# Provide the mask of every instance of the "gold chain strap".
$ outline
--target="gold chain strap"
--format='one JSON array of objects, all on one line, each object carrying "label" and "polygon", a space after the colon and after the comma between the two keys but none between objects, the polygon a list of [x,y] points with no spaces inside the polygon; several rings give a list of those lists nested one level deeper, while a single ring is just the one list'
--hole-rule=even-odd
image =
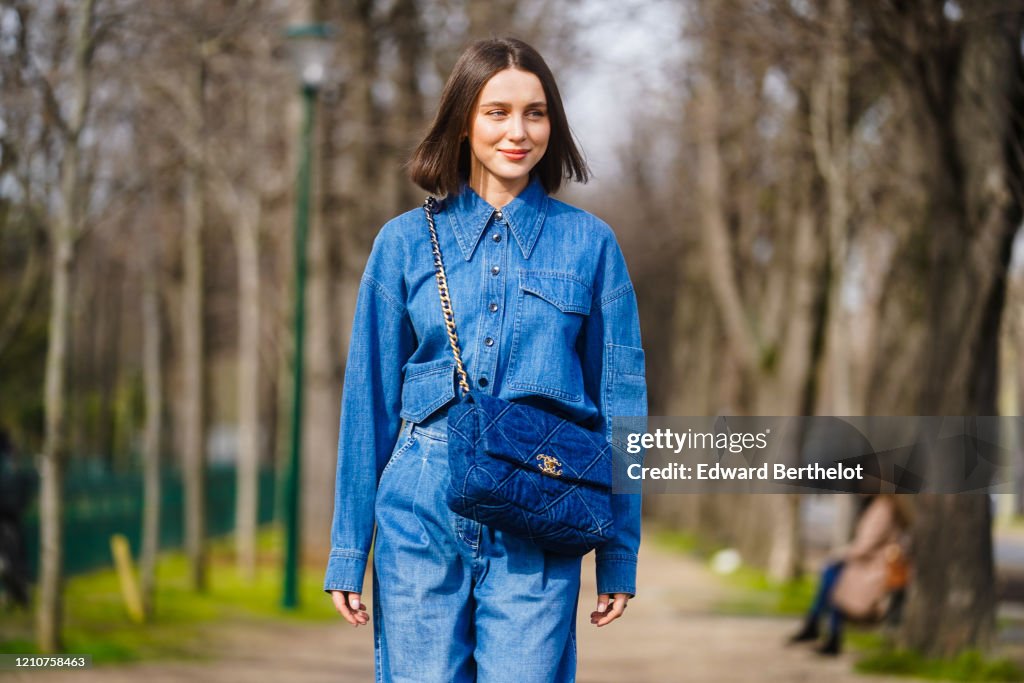
[{"label": "gold chain strap", "polygon": [[448,288],[446,275],[435,227],[434,214],[436,210],[436,201],[434,197],[428,196],[424,202],[424,210],[426,214],[432,246],[437,284],[447,333],[455,361],[459,380],[459,385],[464,393],[469,393],[470,389],[467,376],[462,361],[451,303]]}]

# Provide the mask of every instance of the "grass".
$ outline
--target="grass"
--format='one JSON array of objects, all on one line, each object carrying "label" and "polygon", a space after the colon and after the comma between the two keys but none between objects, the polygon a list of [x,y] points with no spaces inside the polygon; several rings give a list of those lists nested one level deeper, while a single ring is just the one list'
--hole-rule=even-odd
[{"label": "grass", "polygon": [[727,614],[740,614],[764,616],[801,616],[807,609],[813,598],[815,587],[812,577],[804,576],[793,581],[780,582],[770,579],[764,571],[744,566],[722,578],[731,589],[728,596],[717,605],[717,611]]},{"label": "grass", "polygon": [[661,528],[653,530],[653,538],[655,543],[668,550],[687,555],[696,556],[706,556],[710,554],[708,547],[695,534]]},{"label": "grass", "polygon": [[[718,577],[730,589],[727,596],[716,605],[716,612],[730,615],[787,616],[802,614],[810,603],[815,587],[812,577],[806,576],[796,580],[780,583],[769,578],[765,572],[748,566],[741,566],[735,571]],[[706,564],[720,548],[692,534],[659,528],[653,535],[655,542],[667,549],[694,557]]]},{"label": "grass", "polygon": [[[319,622],[338,618],[322,589],[322,566],[305,566],[300,575],[300,607],[292,612],[280,608],[281,584],[281,534],[272,528],[261,533],[259,541],[259,563],[256,579],[251,583],[243,580],[235,568],[230,538],[211,543],[208,575],[208,590],[201,595],[188,588],[188,566],[184,555],[178,552],[162,555],[158,568],[158,588],[155,600],[156,615],[152,622],[140,626],[129,620],[122,601],[117,576],[111,568],[68,579],[65,590],[64,653],[92,654],[94,663],[124,662],[151,659],[203,658],[209,655],[208,630],[219,622],[280,619],[295,622]],[[34,654],[38,652],[32,637],[32,615],[21,612],[5,615],[0,625],[0,653]]]},{"label": "grass", "polygon": [[966,651],[951,659],[928,659],[917,653],[899,649],[883,648],[860,658],[854,669],[861,673],[911,676],[928,679],[947,681],[995,681],[1018,682],[1024,679],[1024,669],[1009,659],[988,659],[982,653],[975,651]]}]

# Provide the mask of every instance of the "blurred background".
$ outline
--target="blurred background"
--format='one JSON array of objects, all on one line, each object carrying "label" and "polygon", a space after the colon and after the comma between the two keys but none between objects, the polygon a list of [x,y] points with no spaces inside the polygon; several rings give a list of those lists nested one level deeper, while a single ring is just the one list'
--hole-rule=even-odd
[{"label": "blurred background", "polygon": [[[560,195],[612,224],[627,256],[641,311],[652,415],[1019,415],[1024,393],[1024,136],[1024,3],[1017,0],[237,0],[3,0],[0,7],[0,498],[8,585],[0,619],[0,652],[96,652],[97,661],[171,656],[179,650],[139,645],[138,633],[260,605],[265,619],[291,614],[330,618],[318,587],[329,547],[340,391],[356,289],[373,238],[384,221],[421,203],[423,193],[404,176],[403,165],[431,119],[445,79],[461,50],[474,38],[515,35],[538,47],[556,73],[573,127],[595,173],[591,182]],[[913,569],[901,622],[884,637],[888,646],[934,659],[993,652],[1007,639],[997,609],[1013,600],[1024,554],[1016,529],[1024,507],[1021,482],[1006,495],[916,496],[912,502]],[[846,542],[857,506],[845,497],[661,495],[645,500],[648,527],[693,549],[728,549],[772,588],[806,581],[828,549]],[[88,614],[80,598],[111,595]],[[113,535],[124,534],[129,552],[111,551]]]}]

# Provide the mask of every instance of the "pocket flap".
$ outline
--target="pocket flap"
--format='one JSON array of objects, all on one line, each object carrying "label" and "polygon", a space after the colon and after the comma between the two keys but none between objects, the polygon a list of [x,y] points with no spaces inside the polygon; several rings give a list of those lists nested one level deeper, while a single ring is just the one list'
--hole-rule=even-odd
[{"label": "pocket flap", "polygon": [[645,377],[645,353],[642,348],[612,344],[607,344],[608,352],[612,373],[619,375],[627,375]]},{"label": "pocket flap", "polygon": [[454,376],[455,366],[454,359],[440,359],[423,363],[408,363],[405,367],[405,373],[402,391],[402,404],[401,417],[413,423],[421,422],[455,397],[455,383]]},{"label": "pocket flap", "polygon": [[591,305],[592,295],[590,287],[584,283],[566,274],[549,272],[529,271],[520,271],[520,285],[521,289],[541,298],[555,306],[560,310],[567,313],[589,314]]}]

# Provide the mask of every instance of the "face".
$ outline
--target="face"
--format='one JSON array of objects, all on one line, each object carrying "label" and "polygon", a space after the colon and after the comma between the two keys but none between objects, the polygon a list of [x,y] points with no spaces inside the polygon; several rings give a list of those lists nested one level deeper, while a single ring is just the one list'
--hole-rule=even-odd
[{"label": "face", "polygon": [[470,186],[486,200],[491,201],[491,197],[509,200],[527,186],[530,172],[543,156],[547,148],[551,130],[544,90],[538,77],[532,73],[510,68],[496,73],[482,88],[471,116],[467,133],[471,150],[470,173]]}]

